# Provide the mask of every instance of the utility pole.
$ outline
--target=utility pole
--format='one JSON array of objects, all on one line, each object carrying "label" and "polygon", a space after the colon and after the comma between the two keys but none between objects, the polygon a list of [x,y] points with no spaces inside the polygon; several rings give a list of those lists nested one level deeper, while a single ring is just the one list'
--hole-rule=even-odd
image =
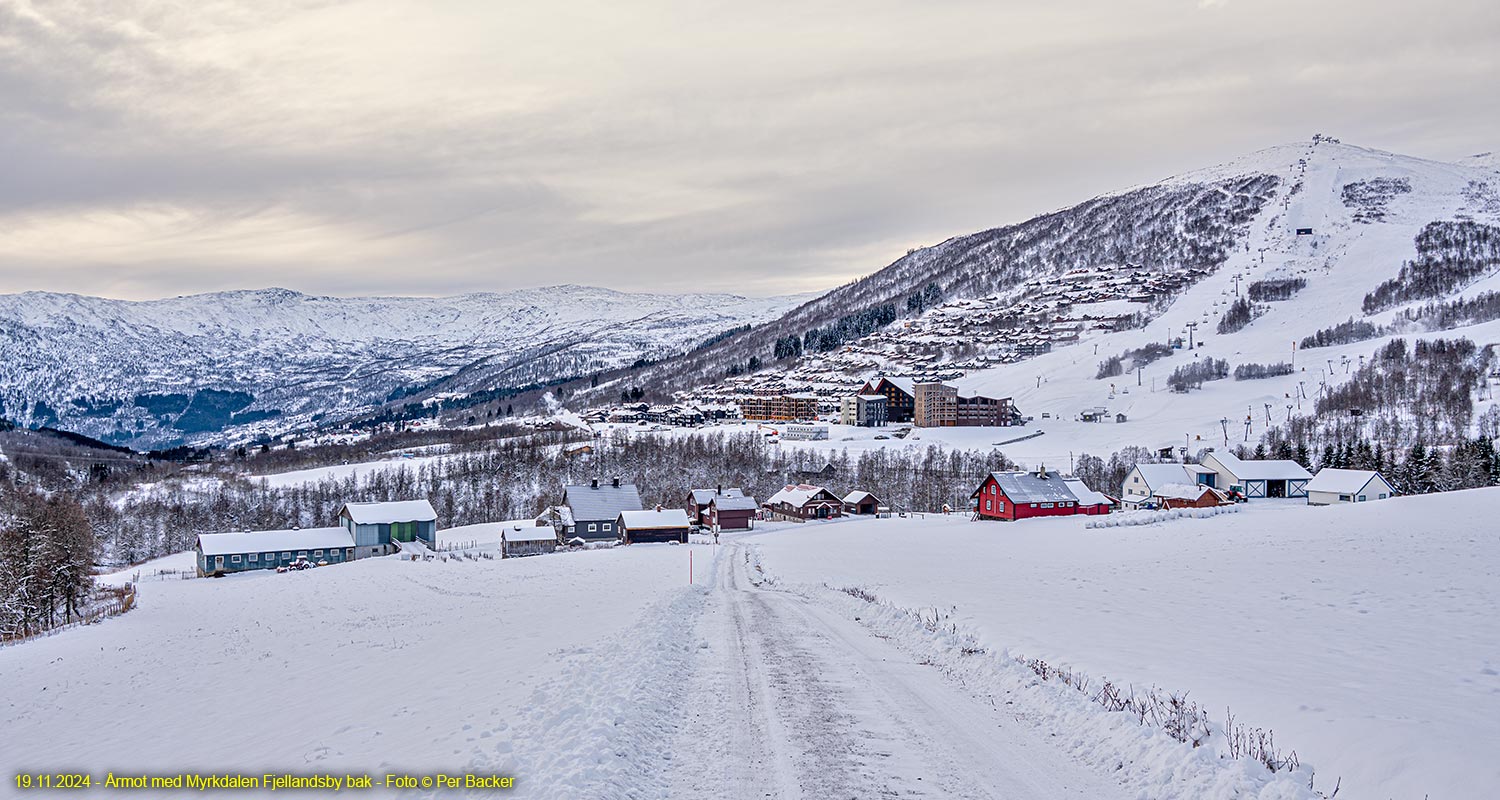
[{"label": "utility pole", "polygon": [[1221,426],[1223,433],[1224,445],[1227,449],[1227,417],[1223,417],[1225,418],[1221,418]]}]

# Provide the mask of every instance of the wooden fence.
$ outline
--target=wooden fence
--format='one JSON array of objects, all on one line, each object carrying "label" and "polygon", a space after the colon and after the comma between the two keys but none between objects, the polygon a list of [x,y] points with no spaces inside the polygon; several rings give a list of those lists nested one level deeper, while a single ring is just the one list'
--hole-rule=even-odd
[{"label": "wooden fence", "polygon": [[97,589],[87,610],[78,618],[45,629],[14,637],[0,635],[0,646],[6,646],[53,635],[78,626],[94,624],[106,618],[122,614],[132,609],[136,599],[136,587],[132,582],[120,587],[101,587]]}]

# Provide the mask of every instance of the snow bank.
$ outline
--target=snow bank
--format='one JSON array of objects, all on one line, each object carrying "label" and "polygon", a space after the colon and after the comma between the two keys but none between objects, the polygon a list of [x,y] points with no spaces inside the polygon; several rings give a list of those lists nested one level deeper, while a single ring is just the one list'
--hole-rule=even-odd
[{"label": "snow bank", "polygon": [[[938,609],[907,609],[882,601],[857,587],[841,590],[804,584],[780,587],[833,608],[956,681],[976,697],[997,706],[1009,706],[1017,718],[1031,723],[1043,736],[1058,737],[1072,756],[1113,777],[1138,796],[1169,800],[1307,800],[1325,796],[1309,789],[1315,775],[1306,767],[1273,773],[1250,759],[1232,759],[1217,753],[1215,747],[1194,747],[1170,737],[1161,725],[1141,720],[1127,711],[1106,711],[1095,698],[1103,683],[1076,675],[1073,685],[1058,679],[1044,680],[1018,656],[985,648],[978,637]],[[1222,726],[1209,726],[1222,738]]]},{"label": "snow bank", "polygon": [[1227,707],[1245,723],[1274,730],[1277,742],[1317,768],[1320,789],[1342,777],[1341,798],[1490,800],[1500,779],[1492,744],[1500,739],[1500,574],[1500,531],[1487,524],[1500,490],[1491,488],[1338,507],[1310,507],[1292,502],[1252,501],[1231,515],[1104,530],[1085,529],[1088,518],[1061,518],[1009,524],[938,518],[847,522],[811,536],[765,531],[743,540],[760,545],[767,566],[788,583],[863,587],[897,606],[954,608],[952,620],[990,651],[1007,650],[1122,684],[1187,691],[1221,724]]}]

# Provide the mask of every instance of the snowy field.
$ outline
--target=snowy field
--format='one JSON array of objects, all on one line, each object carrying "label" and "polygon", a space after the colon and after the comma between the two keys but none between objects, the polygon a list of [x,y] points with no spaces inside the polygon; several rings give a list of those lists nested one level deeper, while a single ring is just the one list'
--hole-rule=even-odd
[{"label": "snowy field", "polygon": [[[105,622],[0,650],[1,767],[11,772],[79,768],[125,772],[508,773],[520,781],[510,796],[534,798],[1027,798],[1031,800],[1312,800],[1306,771],[1272,776],[1254,763],[1219,758],[1219,739],[1195,751],[1125,713],[1108,713],[1071,688],[1037,679],[1008,655],[1036,657],[1135,687],[1187,691],[1221,724],[1226,706],[1244,723],[1275,729],[1277,743],[1314,768],[1324,793],[1341,777],[1340,798],[1485,798],[1500,784],[1492,744],[1500,739],[1500,544],[1494,531],[1448,520],[1482,519],[1500,488],[1330,509],[1262,501],[1236,514],[1136,527],[1086,530],[1083,518],[981,524],[950,516],[775,525],[713,545],[646,545],[504,560],[409,562],[391,556],[297,573],[141,581],[138,609]],[[864,587],[890,603],[950,616],[957,630],[931,629],[893,606],[875,606],[825,587]],[[106,578],[191,566],[191,554],[177,554]]]},{"label": "snowy field", "polygon": [[0,650],[0,720],[7,782],[12,771],[84,768],[122,772],[234,771],[461,770],[473,763],[508,764],[512,727],[522,720],[532,694],[558,669],[563,654],[585,653],[637,622],[644,609],[671,593],[687,591],[689,551],[707,548],[662,545],[502,561],[408,562],[386,557],[291,574],[259,573],[209,579],[142,582],[137,609],[102,624]]},{"label": "snowy field", "polygon": [[1244,513],[1131,528],[1084,529],[1083,518],[1028,521],[1020,524],[976,523],[957,518],[868,520],[746,537],[759,546],[768,571],[785,582],[867,587],[882,599],[907,607],[955,608],[955,619],[989,646],[1072,666],[1098,678],[1188,692],[1221,724],[1227,706],[1242,723],[1274,729],[1277,743],[1315,767],[1324,791],[1341,775],[1341,798],[1480,800],[1500,796],[1500,767],[1494,758],[1500,733],[1500,531],[1488,523],[1500,489],[1484,489],[1348,507],[1311,508],[1293,501],[1250,504]]}]

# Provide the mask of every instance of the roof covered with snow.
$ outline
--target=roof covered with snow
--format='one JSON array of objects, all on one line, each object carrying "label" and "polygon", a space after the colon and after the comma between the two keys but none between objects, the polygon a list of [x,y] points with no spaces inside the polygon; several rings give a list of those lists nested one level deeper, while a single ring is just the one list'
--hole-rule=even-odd
[{"label": "roof covered with snow", "polygon": [[574,519],[580,521],[614,521],[622,511],[638,511],[643,507],[637,487],[632,484],[613,485],[602,480],[598,486],[587,484],[565,486],[565,504],[571,508]]},{"label": "roof covered with snow", "polygon": [[1047,471],[1044,478],[1035,472],[997,472],[990,474],[1007,498],[1014,502],[1068,502],[1078,500],[1057,471]]},{"label": "roof covered with snow", "polygon": [[839,502],[838,498],[822,487],[805,484],[786,485],[768,499],[767,504],[774,505],[783,503],[795,507],[801,507],[816,498],[821,494],[827,496],[819,499],[834,502]]},{"label": "roof covered with snow", "polygon": [[1140,463],[1135,466],[1146,486],[1154,491],[1157,487],[1173,484],[1182,484],[1193,485],[1200,482],[1199,476],[1211,472],[1197,465],[1186,465],[1173,463],[1159,464]]},{"label": "roof covered with snow", "polygon": [[720,511],[733,511],[756,510],[759,506],[754,497],[741,495],[727,495],[714,498],[711,504]]},{"label": "roof covered with snow", "polygon": [[1107,495],[1089,488],[1081,479],[1069,478],[1063,480],[1081,505],[1113,505],[1115,501]]},{"label": "roof covered with snow", "polygon": [[1376,471],[1330,468],[1324,468],[1315,475],[1306,487],[1309,492],[1321,492],[1345,494],[1355,494],[1376,478],[1384,479]]},{"label": "roof covered with snow", "polygon": [[398,501],[347,503],[341,513],[346,512],[356,524],[386,524],[400,522],[411,522],[436,521],[437,514],[427,499]]},{"label": "roof covered with snow", "polygon": [[720,493],[715,489],[695,489],[691,490],[692,502],[697,505],[707,506],[715,497],[738,497],[743,496],[743,491],[739,488],[726,488]]},{"label": "roof covered with snow", "polygon": [[557,537],[556,531],[550,526],[538,526],[534,525],[515,525],[503,527],[500,534],[505,542],[555,541]]},{"label": "roof covered with snow", "polygon": [[867,500],[873,501],[878,503],[878,499],[868,491],[856,490],[848,493],[843,499],[844,504],[856,505]]},{"label": "roof covered with snow", "polygon": [[685,510],[673,508],[646,510],[629,510],[620,512],[619,519],[622,526],[628,530],[671,529],[689,527],[690,521]]},{"label": "roof covered with snow", "polygon": [[1209,455],[1235,477],[1244,480],[1305,480],[1313,477],[1306,469],[1293,460],[1243,460],[1227,452],[1214,452]]},{"label": "roof covered with snow", "polygon": [[1213,488],[1204,485],[1184,483],[1169,483],[1153,487],[1152,491],[1154,496],[1161,497],[1167,499],[1195,500],[1207,493],[1217,493]]},{"label": "roof covered with snow", "polygon": [[198,546],[204,554],[210,556],[267,552],[349,548],[354,546],[353,537],[346,529],[338,527],[201,534],[198,537]]}]

